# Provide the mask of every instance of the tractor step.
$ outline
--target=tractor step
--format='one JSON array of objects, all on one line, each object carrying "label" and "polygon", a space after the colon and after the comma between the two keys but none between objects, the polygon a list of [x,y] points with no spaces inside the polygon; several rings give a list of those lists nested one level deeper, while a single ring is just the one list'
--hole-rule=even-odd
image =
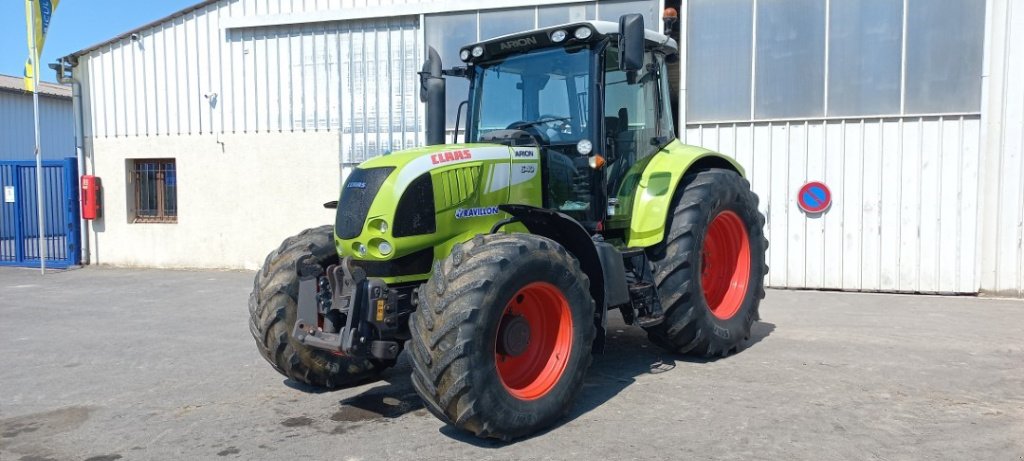
[{"label": "tractor step", "polygon": [[630,248],[625,248],[620,251],[624,259],[628,259],[642,256],[646,256],[646,249],[641,247],[628,247]]},{"label": "tractor step", "polygon": [[652,327],[659,324],[663,323],[665,319],[664,315],[658,315],[654,316],[641,316],[636,318],[636,325],[646,328]]},{"label": "tractor step", "polygon": [[665,318],[654,284],[646,281],[637,281],[629,285],[632,305],[636,313],[635,324],[645,328],[654,326],[663,322]]}]

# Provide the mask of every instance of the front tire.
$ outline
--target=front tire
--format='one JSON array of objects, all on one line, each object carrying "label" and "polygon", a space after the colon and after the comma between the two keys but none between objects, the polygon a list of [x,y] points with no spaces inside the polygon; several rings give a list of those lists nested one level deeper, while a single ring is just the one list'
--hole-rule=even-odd
[{"label": "front tire", "polygon": [[298,287],[297,261],[310,255],[323,267],[337,263],[338,257],[333,244],[333,227],[328,225],[306,230],[285,240],[280,247],[268,255],[263,266],[254,279],[254,287],[249,299],[250,321],[250,330],[261,355],[282,375],[303,383],[317,387],[336,388],[358,383],[377,374],[387,364],[366,359],[342,357],[322,350],[310,348],[299,343],[291,334],[296,319]]},{"label": "front tire", "polygon": [[595,335],[594,302],[589,293],[589,281],[574,258],[559,244],[546,238],[528,234],[481,235],[454,247],[448,258],[437,264],[432,278],[420,289],[419,306],[410,319],[412,375],[414,386],[430,411],[439,419],[478,436],[510,440],[549,426],[566,414],[580,388],[591,359],[591,345]]},{"label": "front tire", "polygon": [[655,343],[674,352],[710,358],[723,357],[738,350],[749,337],[752,324],[758,317],[759,302],[764,297],[763,280],[768,268],[764,260],[768,243],[763,235],[764,217],[757,208],[758,200],[747,181],[731,170],[709,169],[682,178],[684,187],[674,200],[664,242],[649,249],[648,255],[653,265],[654,278],[666,316],[663,323],[647,329],[649,338]]}]

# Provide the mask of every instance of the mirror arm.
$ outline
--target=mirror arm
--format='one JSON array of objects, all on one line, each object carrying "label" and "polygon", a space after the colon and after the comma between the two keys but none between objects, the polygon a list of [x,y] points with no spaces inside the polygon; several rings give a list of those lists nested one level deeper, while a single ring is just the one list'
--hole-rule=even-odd
[{"label": "mirror arm", "polygon": [[457,66],[449,69],[442,70],[442,74],[446,76],[450,76],[471,79],[473,72],[472,68],[465,66]]}]

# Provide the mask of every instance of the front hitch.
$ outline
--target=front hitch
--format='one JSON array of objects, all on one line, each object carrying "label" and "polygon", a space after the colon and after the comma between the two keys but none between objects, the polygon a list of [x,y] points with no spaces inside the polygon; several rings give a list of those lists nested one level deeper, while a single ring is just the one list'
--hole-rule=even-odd
[{"label": "front hitch", "polygon": [[[396,311],[396,298],[384,282],[378,279],[369,279],[361,268],[352,266],[348,257],[339,264],[330,266],[325,271],[318,265],[300,259],[295,270],[299,273],[299,286],[296,321],[292,333],[293,337],[303,345],[346,356],[365,357],[387,360],[396,358],[400,349],[397,342],[378,339],[378,324],[382,326],[393,319],[389,314]],[[326,277],[331,294],[328,303],[317,293],[320,277]],[[344,319],[344,326],[335,325],[332,319]]]}]

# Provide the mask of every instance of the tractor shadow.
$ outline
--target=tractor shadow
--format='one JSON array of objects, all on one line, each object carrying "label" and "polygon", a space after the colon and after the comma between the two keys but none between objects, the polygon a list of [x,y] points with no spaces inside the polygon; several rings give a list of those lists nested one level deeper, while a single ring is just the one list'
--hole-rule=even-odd
[{"label": "tractor shadow", "polygon": [[[609,317],[605,353],[595,355],[580,393],[566,418],[552,427],[528,437],[509,442],[479,438],[449,425],[443,425],[438,431],[447,437],[482,448],[500,448],[543,435],[582,416],[609,401],[643,375],[666,373],[674,370],[679,362],[701,364],[724,359],[705,359],[686,357],[668,352],[649,342],[644,331],[637,327],[625,325],[616,310]],[[402,354],[396,366],[384,372],[378,382],[385,383],[339,401],[339,410],[330,418],[337,422],[356,422],[397,418],[410,413],[416,416],[432,418],[413,388],[410,377],[411,369],[407,354]],[[773,323],[756,322],[752,328],[750,339],[744,343],[743,348],[748,348],[769,336],[776,329]],[[285,380],[286,384],[298,390],[309,392],[315,391]]]},{"label": "tractor shadow", "polygon": [[[604,353],[595,355],[579,395],[567,416],[553,426],[529,436],[508,442],[478,438],[471,434],[448,425],[442,427],[439,432],[453,439],[483,448],[500,448],[545,435],[603,405],[635,382],[642,375],[666,373],[674,370],[678,362],[701,364],[728,359],[733,356],[713,359],[695,358],[672,353],[664,350],[649,341],[645,332],[639,327],[625,325],[617,311],[609,313],[606,342]],[[750,340],[744,342],[741,350],[752,346],[769,336],[775,329],[775,324],[756,321],[752,327]]]}]

